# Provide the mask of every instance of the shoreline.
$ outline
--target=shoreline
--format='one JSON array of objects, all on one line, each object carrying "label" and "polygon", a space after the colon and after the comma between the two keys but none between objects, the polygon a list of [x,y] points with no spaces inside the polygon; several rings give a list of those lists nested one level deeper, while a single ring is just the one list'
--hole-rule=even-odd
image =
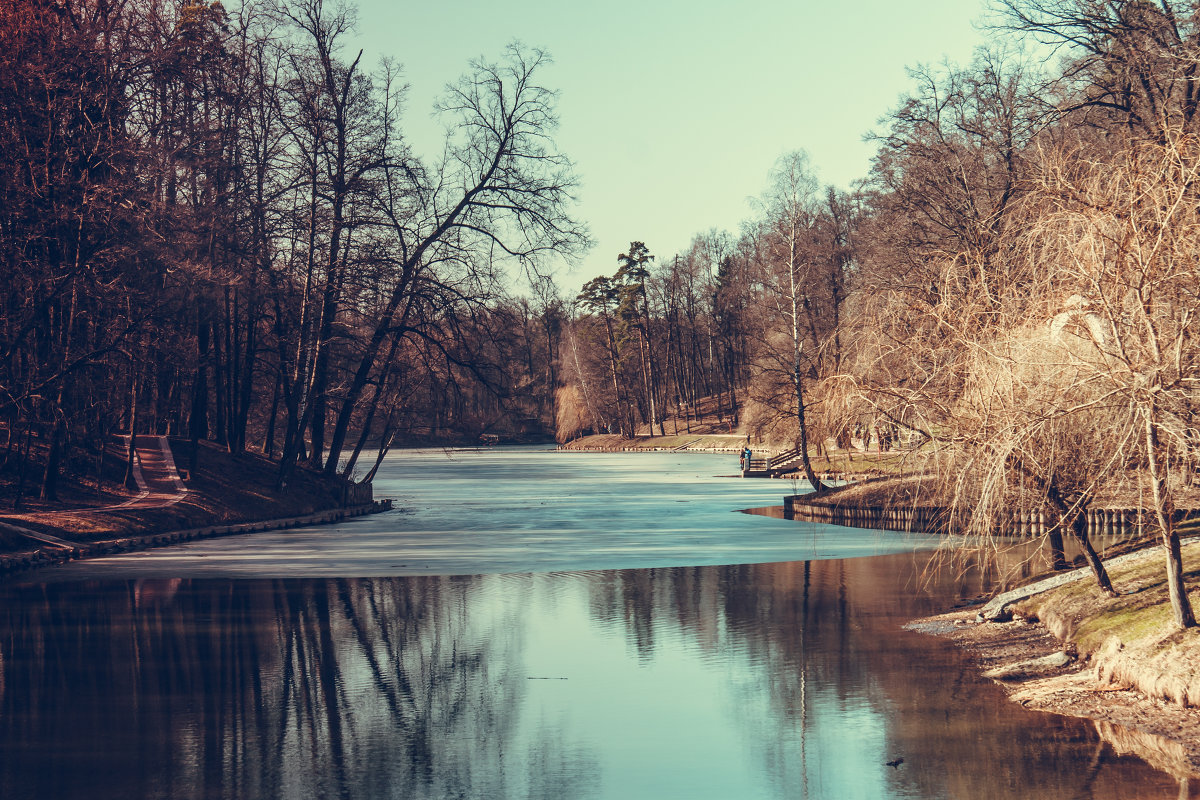
[{"label": "shoreline", "polygon": [[1009,622],[975,622],[976,609],[971,608],[911,621],[905,629],[948,640],[971,655],[983,676],[998,684],[1010,700],[1030,710],[1092,720],[1101,738],[1121,753],[1133,753],[1153,766],[1181,779],[1200,778],[1200,710],[1157,698],[1124,681],[1112,682],[1099,676],[1099,666],[1058,639],[1043,622],[1017,616]]},{"label": "shoreline", "polygon": [[[737,455],[743,450],[746,437],[741,434],[669,434],[663,436],[627,438],[609,434],[601,434],[582,437],[556,446],[556,451],[567,452],[610,453],[637,452],[641,453],[688,452]],[[858,483],[882,476],[877,469],[869,468],[865,471],[847,471],[838,463],[830,460],[826,468],[816,469],[816,475],[821,481],[830,482]],[[766,479],[786,481],[807,480],[801,472],[787,472],[778,474],[741,476],[753,479]],[[773,455],[780,453],[783,449],[760,444],[751,448],[757,451],[764,451]],[[866,452],[857,452],[857,458],[869,460],[872,454]],[[692,440],[680,445],[682,439]]]},{"label": "shoreline", "polygon": [[[1123,590],[1117,599],[1102,598],[1086,573],[1081,581],[1070,573],[1059,573],[975,605],[909,622],[904,629],[948,640],[970,654],[983,676],[1000,685],[1010,700],[1032,710],[1092,720],[1100,737],[1119,753],[1131,753],[1182,781],[1200,777],[1200,671],[1194,654],[1200,650],[1200,630],[1174,631],[1160,601],[1165,580],[1158,576],[1159,545],[1105,560],[1116,586]],[[1194,557],[1200,550],[1194,537],[1185,548]]]},{"label": "shoreline", "polygon": [[556,445],[556,450],[567,452],[683,452],[738,453],[743,447],[745,436],[737,434],[688,433],[653,436],[623,437],[613,434],[598,434],[582,437]]},{"label": "shoreline", "polygon": [[[1125,650],[1123,673],[1093,645],[1079,647],[1072,637],[1073,626],[1053,619],[1028,598],[1050,594],[1048,590],[1032,595],[1028,592],[1008,600],[1015,613],[984,623],[980,605],[912,621],[904,628],[945,639],[970,653],[983,675],[1000,684],[1010,700],[1030,709],[1095,721],[1100,737],[1120,752],[1132,752],[1155,767],[1182,779],[1200,776],[1200,691],[1171,702],[1127,672],[1144,666],[1133,649]],[[228,521],[156,531],[151,528],[86,542],[73,542],[0,555],[0,579],[24,571],[87,558],[172,545],[201,539],[335,523],[354,517],[391,510],[391,499],[346,507],[319,509],[311,513],[276,516],[270,519]],[[559,450],[582,452],[679,452],[736,453],[741,446],[707,447],[715,437],[693,437],[690,446],[566,447]],[[1159,553],[1153,545],[1140,552],[1147,561]],[[1200,642],[1200,633],[1193,631],[1182,634]]]},{"label": "shoreline", "polygon": [[[232,453],[202,441],[196,470],[182,480],[167,437],[138,437],[139,464],[134,464],[138,493],[110,491],[96,503],[80,503],[85,498],[76,490],[55,507],[0,513],[0,576],[75,560],[170,545],[204,538],[333,523],[347,518],[391,510],[392,500],[375,501],[371,486],[332,480],[302,466],[295,469],[286,488],[277,491],[278,464],[252,451]],[[114,457],[109,466],[115,469],[120,463]]]},{"label": "shoreline", "polygon": [[84,543],[71,543],[71,547],[38,548],[33,550],[0,555],[0,578],[34,569],[112,554],[139,551],[204,539],[332,524],[351,518],[392,510],[392,499],[385,499],[361,505],[329,509],[309,514],[263,520],[214,525],[120,537]]},{"label": "shoreline", "polygon": [[[1189,670],[1177,661],[1164,663],[1147,656],[1146,646],[1109,636],[1101,648],[1090,642],[1081,649],[1072,636],[1088,619],[1067,619],[1053,609],[1040,607],[1055,588],[1072,582],[1067,573],[1048,573],[1047,589],[1033,593],[1019,590],[985,599],[982,604],[912,621],[904,628],[947,640],[970,654],[981,674],[999,685],[1010,700],[1030,710],[1092,720],[1099,738],[1119,754],[1132,754],[1183,782],[1200,777],[1200,690],[1195,689],[1197,667]],[[1111,570],[1121,564],[1156,562],[1161,548],[1152,542],[1148,546],[1105,559]],[[1171,642],[1188,639],[1194,648],[1200,648],[1200,631],[1173,632],[1164,626],[1152,639]],[[875,523],[861,526],[881,529],[911,529],[914,520],[883,513]],[[656,451],[643,443],[639,446],[570,448],[595,451]],[[843,499],[844,507],[861,505],[879,491],[866,491],[863,496]],[[981,612],[989,600],[1003,612],[986,622]],[[1090,576],[1085,574],[1078,583],[1090,591]],[[1125,591],[1125,595],[1140,593],[1144,586]],[[1193,536],[1192,551],[1200,553]],[[1193,659],[1183,662],[1187,667],[1197,662]]]}]

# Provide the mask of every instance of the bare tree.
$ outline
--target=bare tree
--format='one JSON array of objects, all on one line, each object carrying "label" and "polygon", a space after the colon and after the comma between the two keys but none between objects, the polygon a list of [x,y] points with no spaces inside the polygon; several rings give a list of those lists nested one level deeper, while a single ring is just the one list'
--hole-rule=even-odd
[{"label": "bare tree", "polygon": [[[790,408],[797,425],[796,444],[806,478],[816,491],[825,487],[815,473],[809,456],[810,436],[805,384],[816,375],[815,360],[825,340],[820,303],[813,291],[822,265],[817,262],[817,182],[805,152],[796,151],[783,156],[777,161],[764,202],[766,216],[762,230],[765,260],[762,276],[765,303],[774,313],[768,325],[779,319],[786,326],[783,336],[770,332],[761,338],[760,362],[763,376],[786,375],[791,391]],[[783,351],[776,345],[780,339],[787,342]]]},{"label": "bare tree", "polygon": [[583,286],[577,300],[580,305],[602,319],[605,335],[606,352],[613,391],[613,400],[615,404],[615,417],[618,422],[618,428],[622,434],[632,436],[634,432],[632,416],[620,377],[622,357],[614,327],[614,318],[620,290],[608,276],[598,276]]},{"label": "bare tree", "polygon": [[999,14],[998,28],[1028,36],[1062,51],[1068,61],[1063,77],[1061,112],[1094,116],[1102,123],[1113,120],[1138,136],[1147,136],[1163,144],[1173,130],[1194,130],[1200,99],[1200,47],[1196,41],[1200,26],[1200,12],[1194,3],[1171,0],[1156,2],[1110,2],[1106,0],[995,0],[994,5]]},{"label": "bare tree", "polygon": [[[548,255],[572,256],[588,243],[586,229],[569,215],[576,186],[569,159],[553,148],[552,134],[557,122],[554,92],[538,82],[540,70],[550,59],[544,52],[510,45],[503,62],[474,61],[468,74],[448,88],[437,109],[452,125],[440,163],[429,171],[402,150],[393,149],[382,171],[377,207],[392,255],[388,257],[389,273],[379,307],[371,310],[371,327],[347,382],[325,463],[326,474],[336,474],[352,415],[372,375],[384,367],[378,360],[385,342],[403,318],[406,307],[423,285],[453,286],[455,294],[464,300],[472,291],[479,297],[495,283],[499,260],[506,259],[533,271]],[[388,125],[394,124],[394,110],[388,101]],[[427,285],[431,273],[447,276]]]},{"label": "bare tree", "polygon": [[1049,160],[1040,176],[1038,198],[1043,212],[1029,236],[1029,252],[1037,267],[1053,276],[1052,287],[1069,296],[1065,309],[1056,318],[1062,331],[1079,342],[1073,363],[1094,386],[1095,396],[1114,399],[1126,413],[1110,433],[1125,444],[1126,458],[1143,472],[1167,561],[1167,576],[1175,622],[1181,629],[1197,625],[1184,586],[1174,502],[1174,486],[1181,478],[1180,467],[1194,462],[1197,437],[1196,412],[1200,352],[1193,329],[1200,310],[1200,273],[1194,256],[1200,244],[1200,143],[1193,134],[1167,130],[1165,141],[1135,144],[1113,161],[1092,161],[1080,152],[1064,152]]}]

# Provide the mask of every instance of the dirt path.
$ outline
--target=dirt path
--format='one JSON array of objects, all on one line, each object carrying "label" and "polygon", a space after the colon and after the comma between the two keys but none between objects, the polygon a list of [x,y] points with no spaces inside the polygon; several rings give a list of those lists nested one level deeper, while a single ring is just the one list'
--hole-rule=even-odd
[{"label": "dirt path", "polygon": [[[136,439],[133,477],[139,489],[138,495],[118,504],[41,512],[31,517],[23,514],[24,519],[33,518],[53,525],[57,520],[104,512],[162,508],[176,504],[187,496],[188,490],[179,476],[167,436],[138,435]],[[1,520],[0,529],[46,544],[62,548],[74,548],[79,544]]]},{"label": "dirt path", "polygon": [[167,437],[138,435],[135,446],[134,478],[140,490],[138,495],[120,504],[98,507],[90,507],[64,511],[50,512],[55,515],[68,514],[79,514],[118,510],[157,508],[167,507],[181,501],[187,495],[187,489],[178,473]]}]

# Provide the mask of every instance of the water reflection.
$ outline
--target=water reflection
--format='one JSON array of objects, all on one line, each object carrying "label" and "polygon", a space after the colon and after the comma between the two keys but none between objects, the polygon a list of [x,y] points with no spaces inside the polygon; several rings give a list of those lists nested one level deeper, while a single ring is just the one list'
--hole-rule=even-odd
[{"label": "water reflection", "polygon": [[[3,618],[5,650],[0,795],[7,797],[435,797],[582,796],[575,783],[588,778],[587,755],[563,751],[553,728],[543,728],[524,742],[525,752],[513,752],[514,728],[525,688],[520,671],[519,607],[514,601],[473,609],[468,602],[479,581],[463,577],[404,580],[235,583],[174,581],[52,587],[7,600]],[[503,769],[505,758],[540,765],[524,774]]]},{"label": "water reflection", "polygon": [[264,581],[166,580],[7,587],[0,616],[0,797],[304,798],[585,797],[1177,797],[1180,784],[1100,740],[1091,724],[1023,711],[975,676],[958,651],[899,628],[914,615],[941,608],[948,586],[924,586],[918,578],[923,556],[561,574]]}]

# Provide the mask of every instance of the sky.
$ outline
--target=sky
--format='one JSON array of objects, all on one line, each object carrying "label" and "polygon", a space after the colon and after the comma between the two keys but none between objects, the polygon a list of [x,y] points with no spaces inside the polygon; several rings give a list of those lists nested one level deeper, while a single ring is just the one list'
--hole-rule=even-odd
[{"label": "sky", "polygon": [[358,0],[358,41],[368,65],[387,55],[401,64],[409,89],[404,129],[417,153],[430,158],[440,153],[441,129],[430,115],[434,99],[478,57],[497,60],[512,40],[547,50],[555,60],[542,79],[560,92],[558,145],[573,161],[581,181],[577,214],[589,226],[595,245],[575,266],[564,265],[557,274],[559,285],[572,294],[590,277],[616,272],[618,255],[639,239],[661,260],[685,250],[695,234],[715,228],[737,233],[742,221],[751,217],[775,159],[794,149],[806,149],[822,183],[844,187],[867,174],[874,145],[863,139],[911,85],[906,68],[920,64],[965,63],[990,34],[976,25],[984,18],[986,0],[746,0],[738,4],[708,0],[613,0],[583,3],[530,0],[401,3],[393,0]]}]

